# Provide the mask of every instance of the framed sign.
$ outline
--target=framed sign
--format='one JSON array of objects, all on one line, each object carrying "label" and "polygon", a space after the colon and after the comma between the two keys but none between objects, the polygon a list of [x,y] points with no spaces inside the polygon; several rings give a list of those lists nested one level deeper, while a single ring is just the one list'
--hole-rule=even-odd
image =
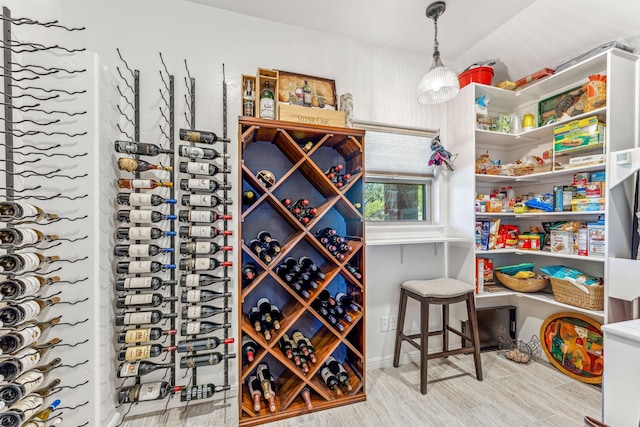
[{"label": "framed sign", "polygon": [[543,323],[540,330],[540,339],[544,351],[551,363],[563,373],[573,378],[586,383],[595,384],[602,383],[603,363],[603,335],[600,324],[591,318],[577,313],[561,312],[549,316]]},{"label": "framed sign", "polygon": [[312,76],[297,74],[279,70],[278,87],[278,102],[287,104],[334,110],[338,109],[335,80],[328,79]]}]

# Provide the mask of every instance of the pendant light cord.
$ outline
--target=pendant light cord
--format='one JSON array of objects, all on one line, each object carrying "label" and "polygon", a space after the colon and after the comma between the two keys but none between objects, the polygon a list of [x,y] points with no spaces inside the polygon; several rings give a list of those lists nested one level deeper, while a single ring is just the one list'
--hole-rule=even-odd
[{"label": "pendant light cord", "polygon": [[438,31],[438,27],[437,23],[438,21],[438,17],[437,15],[433,17],[434,23],[434,49],[433,58],[435,59],[440,57],[439,50],[438,37],[437,39]]}]

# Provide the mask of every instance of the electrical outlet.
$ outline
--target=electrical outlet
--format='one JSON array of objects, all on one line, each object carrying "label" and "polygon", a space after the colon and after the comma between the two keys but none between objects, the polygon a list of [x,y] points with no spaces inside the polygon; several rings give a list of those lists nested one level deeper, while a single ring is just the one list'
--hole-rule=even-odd
[{"label": "electrical outlet", "polygon": [[381,332],[385,332],[389,330],[389,318],[388,316],[384,316],[380,318],[380,330]]},{"label": "electrical outlet", "polygon": [[394,316],[390,316],[390,328],[388,329],[392,330],[392,331],[397,329],[398,317],[397,315],[392,315]]}]

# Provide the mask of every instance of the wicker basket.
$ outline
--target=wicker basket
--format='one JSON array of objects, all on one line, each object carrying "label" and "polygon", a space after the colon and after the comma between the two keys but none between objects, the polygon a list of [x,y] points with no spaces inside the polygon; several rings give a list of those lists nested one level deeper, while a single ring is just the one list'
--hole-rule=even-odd
[{"label": "wicker basket", "polygon": [[498,281],[506,287],[512,290],[520,292],[536,292],[540,291],[549,285],[549,279],[537,279],[533,278],[527,279],[518,279],[495,270],[495,276]]},{"label": "wicker basket", "polygon": [[557,301],[563,303],[591,310],[603,310],[604,306],[604,285],[597,285],[585,286],[589,290],[589,294],[586,294],[578,288],[569,282],[558,278],[550,277],[551,284],[554,296]]}]

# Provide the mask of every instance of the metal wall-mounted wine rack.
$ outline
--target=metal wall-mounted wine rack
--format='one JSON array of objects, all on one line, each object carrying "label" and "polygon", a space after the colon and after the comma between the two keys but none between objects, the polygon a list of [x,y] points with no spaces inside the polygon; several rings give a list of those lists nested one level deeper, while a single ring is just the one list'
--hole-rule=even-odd
[{"label": "metal wall-mounted wine rack", "polygon": [[[2,195],[0,199],[1,245],[0,263],[2,267],[0,315],[3,323],[0,333],[0,371],[2,375],[0,398],[7,406],[0,415],[1,425],[19,425],[58,399],[62,402],[47,418],[63,418],[66,426],[84,426],[89,424],[89,417],[80,408],[88,404],[87,393],[91,393],[91,361],[87,359],[91,328],[73,328],[91,319],[73,315],[90,312],[90,287],[80,286],[90,279],[82,274],[90,263],[89,237],[79,225],[89,220],[86,211],[88,194],[78,194],[79,180],[87,176],[86,147],[88,138],[87,111],[71,111],[64,108],[68,105],[80,105],[86,101],[86,90],[68,90],[72,86],[86,87],[86,69],[77,67],[84,62],[77,54],[84,50],[14,38],[15,27],[42,27],[55,38],[55,31],[79,32],[85,28],[69,28],[55,21],[42,22],[26,18],[14,18],[5,6],[2,11],[3,89],[4,129],[1,133],[4,147]],[[70,158],[79,165],[72,172],[63,171],[61,164]],[[38,333],[29,335],[27,329]]]}]

